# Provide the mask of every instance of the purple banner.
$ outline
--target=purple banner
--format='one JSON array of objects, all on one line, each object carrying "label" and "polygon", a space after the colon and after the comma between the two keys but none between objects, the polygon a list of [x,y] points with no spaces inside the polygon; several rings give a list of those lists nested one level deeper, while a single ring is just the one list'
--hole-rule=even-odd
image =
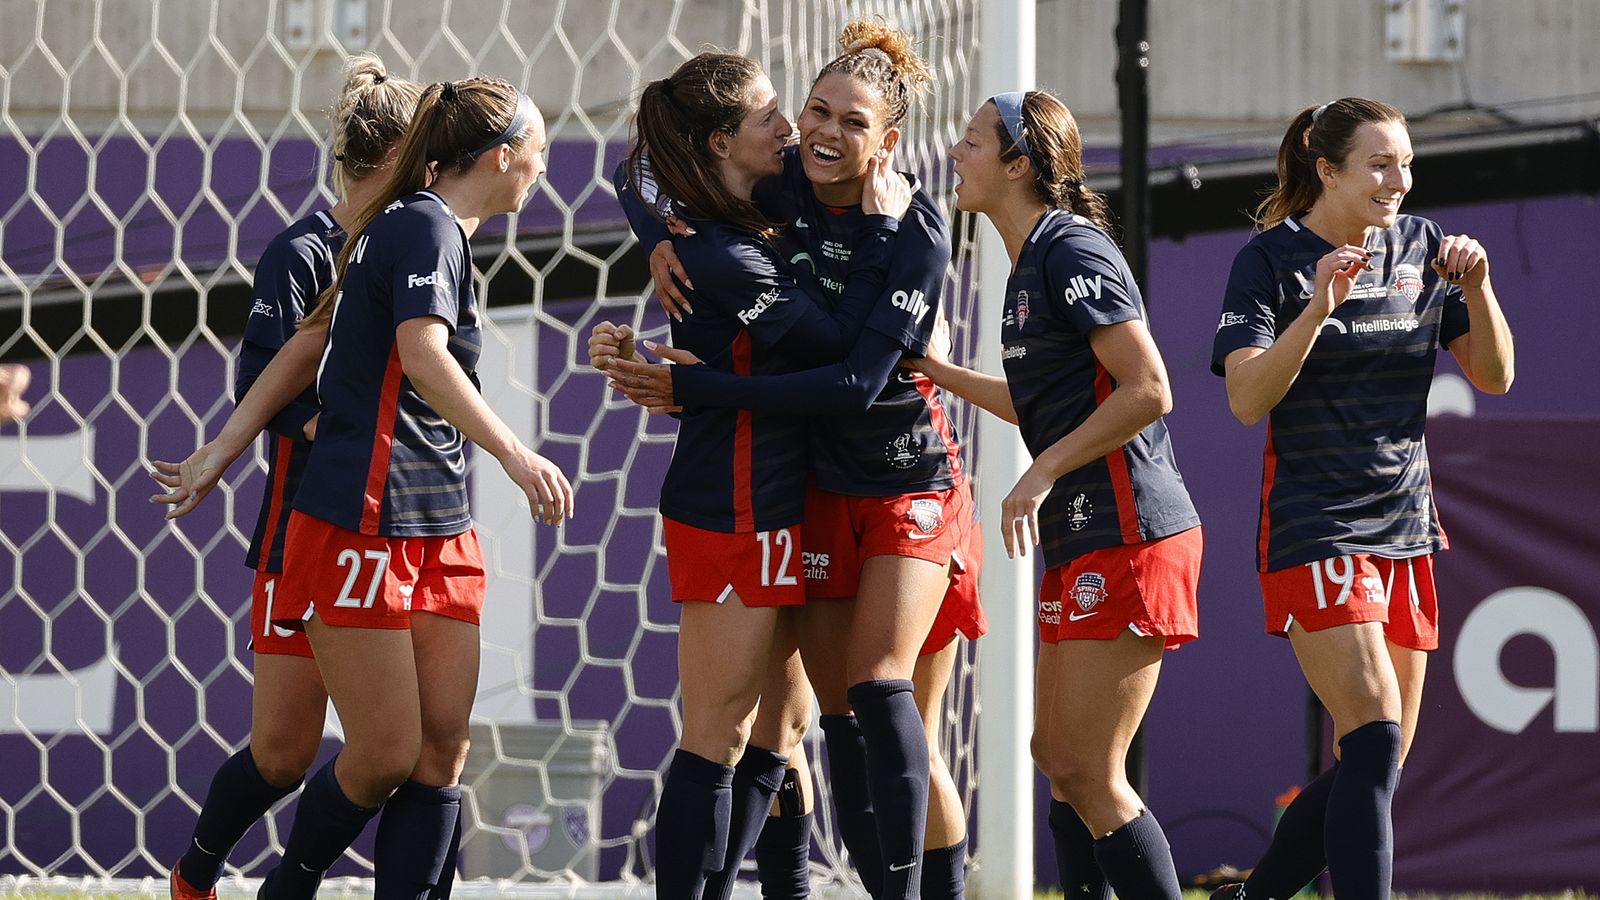
[{"label": "purple banner", "polygon": [[1419,732],[1395,801],[1396,888],[1433,891],[1502,892],[1600,891],[1600,778],[1595,777],[1600,735],[1600,482],[1592,468],[1600,455],[1600,419],[1481,421],[1454,418],[1431,421],[1429,440],[1438,505],[1452,546],[1436,566],[1443,622],[1440,650],[1432,655]]}]

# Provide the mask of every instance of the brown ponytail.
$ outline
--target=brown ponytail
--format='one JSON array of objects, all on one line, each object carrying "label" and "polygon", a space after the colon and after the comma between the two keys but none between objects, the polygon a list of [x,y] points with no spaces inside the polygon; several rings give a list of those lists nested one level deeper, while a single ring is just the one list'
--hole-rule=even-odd
[{"label": "brown ponytail", "polygon": [[[1034,174],[1034,191],[1048,207],[1069,211],[1090,221],[1109,234],[1115,234],[1109,207],[1103,196],[1090,189],[1084,182],[1081,133],[1071,112],[1060,100],[1047,91],[1027,91],[1021,108],[1023,129]],[[997,119],[996,130],[1000,145],[1005,148],[1000,157],[1004,163],[1024,155],[1021,146],[1008,133],[1003,122]]]},{"label": "brown ponytail", "polygon": [[640,96],[635,122],[635,140],[628,157],[628,170],[638,192],[640,175],[648,168],[662,191],[700,216],[746,228],[770,238],[773,226],[751,200],[736,197],[724,184],[708,143],[714,133],[736,134],[744,116],[750,109],[750,91],[763,72],[757,63],[741,55],[709,52],[700,54],[683,63],[670,77],[648,83]]},{"label": "brown ponytail", "polygon": [[[483,78],[471,78],[456,82],[435,83],[424,89],[393,165],[376,195],[357,213],[338,258],[336,279],[321,295],[315,308],[300,324],[301,328],[324,324],[331,316],[334,302],[341,291],[351,255],[367,227],[394,201],[426,188],[437,175],[466,172],[478,158],[473,153],[509,127],[516,114],[521,93],[508,82]],[[527,139],[525,132],[506,142],[519,151]]]},{"label": "brown ponytail", "polygon": [[1254,218],[1260,229],[1275,227],[1289,216],[1309,210],[1322,193],[1322,184],[1316,168],[1317,159],[1326,159],[1337,168],[1343,165],[1354,145],[1356,132],[1362,124],[1394,121],[1405,125],[1404,115],[1398,108],[1383,102],[1361,98],[1344,98],[1330,103],[1304,108],[1293,119],[1281,143],[1277,159],[1277,186],[1257,207]]}]

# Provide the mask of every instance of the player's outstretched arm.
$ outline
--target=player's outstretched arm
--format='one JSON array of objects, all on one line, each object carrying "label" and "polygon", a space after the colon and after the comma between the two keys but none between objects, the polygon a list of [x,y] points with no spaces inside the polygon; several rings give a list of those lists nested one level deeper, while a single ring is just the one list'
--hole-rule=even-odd
[{"label": "player's outstretched arm", "polygon": [[31,370],[21,365],[0,365],[0,424],[22,418],[29,412],[30,404],[22,398],[31,382]]},{"label": "player's outstretched arm", "polygon": [[421,316],[402,321],[396,331],[396,341],[403,371],[422,398],[439,414],[478,446],[495,457],[507,473],[528,498],[533,515],[546,524],[557,524],[573,515],[574,497],[571,485],[555,464],[526,447],[482,398],[448,349],[449,327],[438,316]]},{"label": "player's outstretched arm", "polygon": [[991,375],[953,363],[949,358],[951,335],[948,323],[941,310],[936,318],[927,353],[924,357],[905,360],[901,365],[925,375],[939,387],[985,410],[1010,424],[1019,424],[1006,377]]},{"label": "player's outstretched arm", "polygon": [[153,460],[151,476],[167,490],[151,497],[151,501],[169,506],[164,518],[175,519],[192,511],[216,485],[228,467],[244,452],[278,412],[307,389],[314,381],[326,331],[324,326],[302,329],[286,342],[256,379],[230,416],[218,436],[202,446],[180,463]]}]

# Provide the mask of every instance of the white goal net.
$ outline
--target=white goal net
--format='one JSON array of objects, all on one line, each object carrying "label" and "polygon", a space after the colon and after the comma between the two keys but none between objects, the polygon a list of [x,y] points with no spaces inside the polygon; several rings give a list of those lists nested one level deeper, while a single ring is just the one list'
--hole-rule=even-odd
[{"label": "white goal net", "polygon": [[[491,315],[481,369],[491,405],[578,485],[578,518],[558,531],[535,527],[493,465],[475,468],[473,505],[491,568],[482,671],[466,783],[464,876],[630,885],[651,877],[649,826],[677,730],[675,632],[655,505],[674,427],[612,398],[582,355],[588,328],[601,319],[633,322],[652,337],[666,332],[608,180],[626,145],[632,96],[708,43],[746,53],[766,64],[787,111],[796,111],[845,20],[874,12],[917,36],[936,73],[936,91],[914,116],[900,159],[949,204],[945,151],[975,104],[976,0],[583,0],[111,0],[0,0],[0,360],[31,368],[33,413],[0,433],[0,876],[161,878],[183,848],[212,773],[249,736],[248,543],[262,488],[260,459],[239,467],[199,511],[170,527],[146,501],[150,458],[180,459],[225,419],[254,263],[269,238],[289,222],[329,204],[327,118],[344,52],[373,49],[395,73],[426,82],[485,72],[529,90],[550,122],[550,173],[522,214],[479,232],[476,262]],[[973,790],[974,649],[967,647],[947,703],[944,747],[965,793]],[[289,821],[292,798],[250,831],[231,858],[231,874],[260,877],[276,856]],[[972,321],[970,230],[957,223],[959,246],[946,301],[958,325]],[[845,878],[822,783],[814,858],[819,879]],[[370,833],[331,874],[366,876]],[[973,358],[973,329],[957,327],[958,357]],[[330,719],[325,755],[337,745],[337,721]],[[970,444],[971,418],[954,404]]]}]

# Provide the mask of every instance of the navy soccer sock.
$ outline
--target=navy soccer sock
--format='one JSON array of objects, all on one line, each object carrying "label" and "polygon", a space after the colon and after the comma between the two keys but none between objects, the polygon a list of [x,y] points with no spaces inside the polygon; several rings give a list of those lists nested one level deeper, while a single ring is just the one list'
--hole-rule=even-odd
[{"label": "navy soccer sock", "polygon": [[824,734],[831,786],[837,814],[840,836],[868,894],[876,898],[882,893],[882,856],[878,841],[875,815],[867,782],[867,753],[861,729],[854,714],[820,716],[819,721]]},{"label": "navy soccer sock", "polygon": [[813,817],[809,811],[796,815],[781,815],[768,817],[756,845],[758,871],[764,900],[801,900],[809,896],[811,830]]},{"label": "navy soccer sock", "polygon": [[425,900],[439,884],[462,808],[460,786],[436,787],[408,780],[401,785],[385,804],[379,821],[374,852],[375,875],[374,900]]},{"label": "navy soccer sock", "polygon": [[302,793],[283,856],[276,868],[270,872],[261,890],[261,896],[267,900],[311,900],[315,895],[324,873],[350,845],[381,807],[366,808],[358,806],[346,796],[334,777],[336,756],[308,780]]},{"label": "navy soccer sock", "polygon": [[1092,834],[1071,805],[1065,802],[1052,799],[1048,819],[1055,849],[1057,868],[1066,900],[1111,900],[1111,890],[1095,856],[1095,842]]},{"label": "navy soccer sock", "polygon": [[458,861],[462,832],[462,815],[458,813],[455,826],[449,842],[438,882],[428,894],[429,900],[449,900],[457,873]]},{"label": "navy soccer sock", "polygon": [[213,887],[231,850],[254,823],[278,800],[295,791],[300,783],[280,788],[270,784],[261,776],[252,756],[251,746],[247,745],[224,762],[215,773],[194,830],[190,845],[177,864],[184,881],[202,892]]},{"label": "navy soccer sock", "polygon": [[964,883],[967,843],[964,839],[949,847],[925,849],[919,895],[925,900],[961,900],[964,896]]},{"label": "navy soccer sock", "polygon": [[1147,809],[1122,827],[1095,841],[1094,848],[1095,858],[1119,900],[1181,900],[1181,890],[1171,856],[1170,847],[1160,826],[1153,814]]},{"label": "navy soccer sock", "polygon": [[1283,811],[1266,852],[1245,881],[1246,897],[1288,899],[1315,879],[1326,867],[1324,832],[1329,795],[1340,765],[1336,763],[1310,782]]},{"label": "navy soccer sock", "polygon": [[1335,895],[1344,900],[1386,900],[1390,895],[1393,849],[1391,805],[1397,777],[1401,737],[1399,724],[1391,720],[1378,720],[1358,727],[1340,739],[1341,761],[1328,796],[1324,836],[1327,861]]},{"label": "navy soccer sock", "polygon": [[747,745],[744,753],[734,768],[731,811],[727,842],[727,854],[721,870],[707,877],[703,895],[706,900],[726,900],[731,897],[734,883],[744,858],[756,843],[768,818],[767,814],[784,779],[788,758],[767,749]]},{"label": "navy soccer sock", "polygon": [[929,768],[926,738],[910,679],[885,679],[858,683],[849,688],[848,698],[857,716],[866,745],[868,784],[876,817],[878,837],[883,859],[882,898],[916,897],[920,888],[921,864],[928,797]]},{"label": "navy soccer sock", "polygon": [[726,858],[729,822],[731,814],[734,767],[722,765],[679,748],[670,765],[658,804],[656,827],[656,857],[657,897],[663,900],[688,900],[700,897],[708,873],[718,871]]}]

